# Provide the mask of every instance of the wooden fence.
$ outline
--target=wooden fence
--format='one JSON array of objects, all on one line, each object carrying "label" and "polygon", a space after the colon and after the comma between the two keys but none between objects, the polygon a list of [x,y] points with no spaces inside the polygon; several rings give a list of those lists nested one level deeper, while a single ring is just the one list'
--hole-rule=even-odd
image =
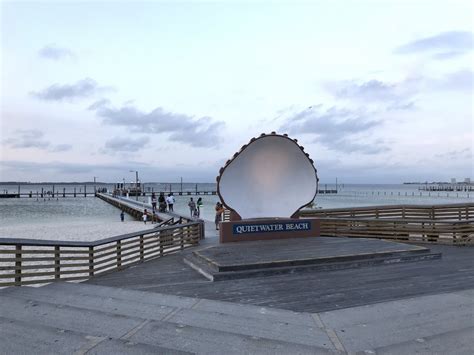
[{"label": "wooden fence", "polygon": [[448,244],[461,246],[474,245],[474,221],[452,221],[405,219],[386,219],[330,218],[321,218],[321,235],[325,236],[370,238],[387,239],[406,242]]},{"label": "wooden fence", "polygon": [[448,220],[470,220],[474,219],[474,203],[463,203],[459,204],[427,205],[390,205],[347,208],[325,209],[312,210],[304,209],[299,212],[299,216],[303,218],[308,217],[315,217],[356,218],[390,218],[413,219]]},{"label": "wooden fence", "polygon": [[163,256],[198,244],[203,235],[204,226],[202,222],[189,223],[162,227],[90,242],[77,242],[0,238],[0,286],[17,286],[58,281],[84,280],[99,274],[119,270],[134,264],[140,263],[146,260]]},{"label": "wooden fence", "polygon": [[321,235],[341,237],[358,237],[388,239],[409,242],[432,243],[458,245],[474,245],[474,204],[457,204],[424,206],[408,205],[383,206],[311,210],[302,210],[299,214],[301,218],[318,218],[321,223]]}]

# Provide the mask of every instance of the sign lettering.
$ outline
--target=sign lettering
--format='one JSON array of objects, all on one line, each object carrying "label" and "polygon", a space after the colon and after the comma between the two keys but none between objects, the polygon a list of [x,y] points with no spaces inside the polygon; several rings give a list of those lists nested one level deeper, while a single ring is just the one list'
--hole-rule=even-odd
[{"label": "sign lettering", "polygon": [[307,231],[311,230],[311,223],[307,222],[276,222],[274,223],[252,224],[237,224],[233,225],[233,234],[237,234],[239,235],[243,234],[260,233],[274,232],[291,231]]}]

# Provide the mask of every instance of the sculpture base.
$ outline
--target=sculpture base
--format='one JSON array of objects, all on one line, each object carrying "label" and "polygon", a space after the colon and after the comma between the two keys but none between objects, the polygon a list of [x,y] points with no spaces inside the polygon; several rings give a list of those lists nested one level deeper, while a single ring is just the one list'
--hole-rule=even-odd
[{"label": "sculpture base", "polygon": [[286,239],[290,238],[317,237],[320,235],[320,225],[319,220],[315,219],[254,219],[252,220],[245,220],[224,222],[220,223],[220,243],[263,240]]},{"label": "sculpture base", "polygon": [[431,252],[429,248],[376,239],[331,237],[321,237],[315,238],[303,238],[221,244],[193,251],[184,257],[184,262],[211,281],[222,281],[236,279],[272,276],[300,272],[321,272],[400,263],[434,260],[442,258],[440,253]]}]

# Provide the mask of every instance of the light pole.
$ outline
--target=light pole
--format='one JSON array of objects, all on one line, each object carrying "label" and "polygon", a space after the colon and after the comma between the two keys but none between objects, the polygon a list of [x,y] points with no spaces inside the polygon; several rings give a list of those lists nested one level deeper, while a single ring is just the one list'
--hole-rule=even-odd
[{"label": "light pole", "polygon": [[136,174],[136,186],[135,184],[136,189],[135,194],[136,192],[136,199],[138,202],[138,171],[132,170],[129,171],[131,172],[135,172]]}]

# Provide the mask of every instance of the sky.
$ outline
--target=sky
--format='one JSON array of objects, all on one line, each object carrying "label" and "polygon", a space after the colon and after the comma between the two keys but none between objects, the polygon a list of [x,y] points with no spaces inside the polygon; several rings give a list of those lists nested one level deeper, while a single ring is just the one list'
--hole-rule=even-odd
[{"label": "sky", "polygon": [[217,1],[213,2],[111,1],[1,1],[0,181],[93,181],[115,182],[135,179],[135,170],[144,182],[214,182],[220,167],[251,138],[274,131],[298,139],[315,163],[321,182],[358,183],[399,183],[407,181],[440,181],[474,179],[473,67],[474,31],[474,5],[472,1],[380,0],[310,1]]}]

